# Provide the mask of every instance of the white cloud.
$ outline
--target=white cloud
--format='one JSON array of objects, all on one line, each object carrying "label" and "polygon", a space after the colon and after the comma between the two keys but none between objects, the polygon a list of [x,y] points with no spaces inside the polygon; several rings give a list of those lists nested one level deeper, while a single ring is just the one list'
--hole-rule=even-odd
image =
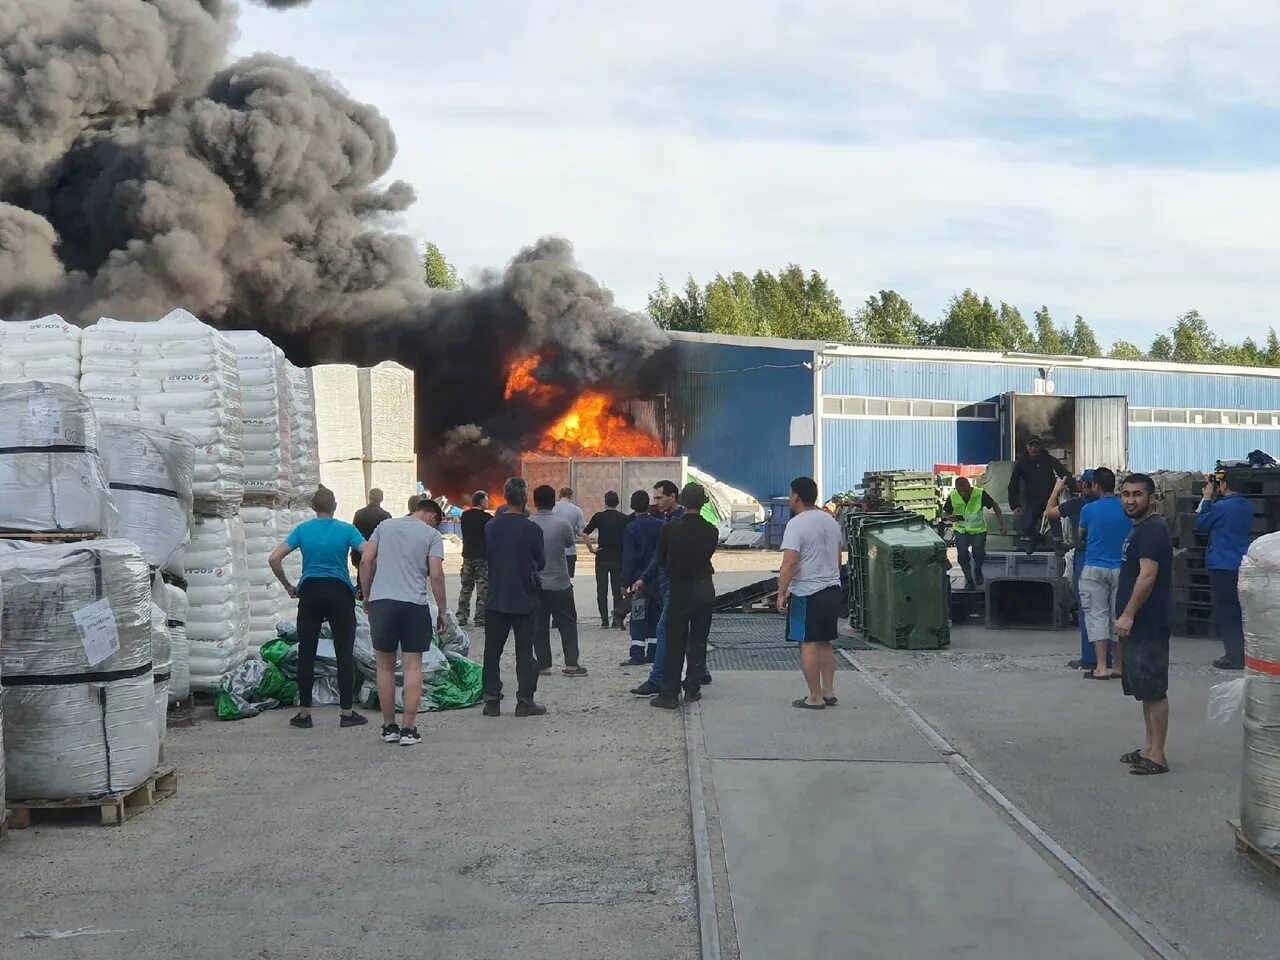
[{"label": "white cloud", "polygon": [[[852,307],[880,287],[895,287],[931,317],[965,285],[1030,310],[1045,302],[1062,321],[1083,312],[1103,338],[1149,339],[1183,310],[1198,306],[1224,335],[1264,334],[1280,287],[1271,268],[1280,249],[1272,225],[1280,194],[1276,165],[1257,164],[1252,142],[1218,144],[1213,166],[1166,158],[1131,122],[1177,125],[1192,135],[1224,114],[1271,114],[1280,109],[1280,59],[1272,55],[1280,11],[1251,3],[1079,2],[1062,11],[995,3],[932,5],[908,16],[896,2],[804,5],[718,0],[688,6],[661,1],[607,12],[581,2],[470,5],[379,0],[384,16],[371,22],[348,4],[322,3],[288,15],[245,13],[242,49],[271,48],[328,71],[392,118],[402,147],[394,174],[413,181],[421,199],[405,220],[412,233],[433,239],[466,270],[496,265],[539,234],[562,233],[576,242],[581,260],[627,303],[639,307],[659,272],[671,279],[795,262],[823,271]],[[1104,159],[1095,155],[1096,122],[1118,137]]]}]

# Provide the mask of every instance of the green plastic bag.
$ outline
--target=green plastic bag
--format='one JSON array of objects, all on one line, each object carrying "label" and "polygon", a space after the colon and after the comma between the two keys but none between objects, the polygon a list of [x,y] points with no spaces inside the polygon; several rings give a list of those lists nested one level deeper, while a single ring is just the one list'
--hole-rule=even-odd
[{"label": "green plastic bag", "polygon": [[235,698],[225,690],[219,688],[215,695],[215,706],[218,719],[223,720],[241,720],[244,716]]},{"label": "green plastic bag", "polygon": [[481,700],[483,664],[455,655],[448,655],[449,670],[432,685],[428,694],[432,710],[460,709],[473,706]]},{"label": "green plastic bag", "polygon": [[291,644],[285,639],[279,636],[277,639],[270,641],[262,646],[259,652],[261,659],[279,668],[281,662],[289,652]]},{"label": "green plastic bag", "polygon": [[[297,682],[286,677],[274,663],[268,662],[265,673],[257,689],[257,699],[262,700],[274,699],[281,704],[290,704],[297,701],[299,690]],[[266,648],[272,644],[263,645],[262,651],[266,652]]]}]

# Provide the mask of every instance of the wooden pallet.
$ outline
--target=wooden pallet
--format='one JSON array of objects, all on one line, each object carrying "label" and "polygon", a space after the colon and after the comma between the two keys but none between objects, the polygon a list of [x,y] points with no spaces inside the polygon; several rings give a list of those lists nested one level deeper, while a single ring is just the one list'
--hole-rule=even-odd
[{"label": "wooden pallet", "polygon": [[167,724],[168,728],[179,727],[189,727],[194,725],[195,695],[190,693],[185,699],[169,705],[167,715]]},{"label": "wooden pallet", "polygon": [[1260,849],[1252,844],[1245,835],[1238,820],[1228,819],[1227,826],[1233,838],[1236,852],[1241,855],[1256,869],[1273,881],[1280,883],[1280,856]]},{"label": "wooden pallet", "polygon": [[127,820],[178,792],[176,771],[171,765],[160,768],[142,784],[131,790],[102,797],[44,801],[38,800],[9,802],[8,824],[11,829],[24,829],[42,820],[52,822],[83,818],[86,813],[97,809],[102,826],[120,826]]},{"label": "wooden pallet", "polygon": [[0,530],[0,539],[29,541],[34,543],[49,544],[59,544],[101,539],[103,535],[99,532],[79,531],[54,531],[40,532],[9,530]]}]

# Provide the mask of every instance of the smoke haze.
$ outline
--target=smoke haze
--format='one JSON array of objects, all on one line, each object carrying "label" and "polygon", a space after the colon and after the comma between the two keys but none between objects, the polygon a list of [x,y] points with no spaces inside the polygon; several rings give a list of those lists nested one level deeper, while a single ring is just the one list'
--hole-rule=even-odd
[{"label": "smoke haze", "polygon": [[[575,265],[568,241],[547,237],[517,254],[507,267],[466,292],[428,291],[412,240],[381,228],[378,220],[407,208],[416,199],[409,183],[383,181],[397,152],[394,133],[377,108],[355,101],[328,79],[292,60],[264,53],[226,64],[235,29],[235,4],[222,0],[9,0],[0,6],[0,317],[20,318],[55,312],[83,324],[100,316],[153,320],[178,305],[223,328],[256,328],[278,342],[296,362],[372,363],[391,358],[418,370],[433,424],[427,441],[449,442],[452,452],[507,450],[520,439],[491,444],[484,420],[502,413],[501,382],[507,362],[534,352],[544,359],[538,376],[567,386],[614,381],[661,348],[666,340],[647,318],[615,306],[611,294]],[[458,403],[458,390],[499,400]],[[524,428],[535,433],[542,425],[539,412]],[[285,8],[304,4],[274,0],[266,6]]]}]

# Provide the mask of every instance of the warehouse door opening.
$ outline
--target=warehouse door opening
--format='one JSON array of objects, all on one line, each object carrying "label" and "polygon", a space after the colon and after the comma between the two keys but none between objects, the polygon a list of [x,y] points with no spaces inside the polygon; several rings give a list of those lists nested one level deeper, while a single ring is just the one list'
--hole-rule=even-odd
[{"label": "warehouse door opening", "polygon": [[1000,397],[1002,455],[1005,460],[1015,460],[1023,453],[1027,441],[1034,435],[1041,439],[1044,450],[1059,460],[1073,473],[1078,474],[1084,470],[1106,465],[1119,472],[1128,469],[1128,404],[1125,396],[1066,396],[1008,393]]}]

